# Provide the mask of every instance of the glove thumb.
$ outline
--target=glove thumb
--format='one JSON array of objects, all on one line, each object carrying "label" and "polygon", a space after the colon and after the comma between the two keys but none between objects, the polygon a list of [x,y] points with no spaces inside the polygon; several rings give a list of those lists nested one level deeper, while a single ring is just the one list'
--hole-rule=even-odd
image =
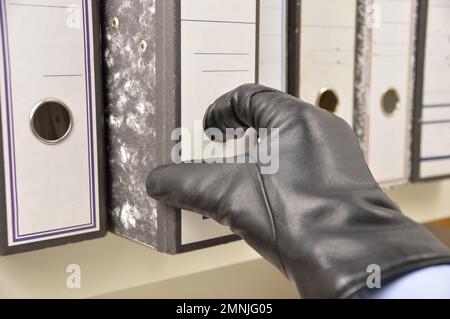
[{"label": "glove thumb", "polygon": [[224,196],[227,189],[226,185],[232,181],[233,171],[237,169],[239,165],[209,164],[203,163],[185,163],[181,164],[169,165],[159,167],[152,171],[149,175],[146,182],[147,192],[153,198],[162,202],[167,205],[188,210],[199,213],[207,217],[212,217],[210,213],[219,211],[219,205]]}]

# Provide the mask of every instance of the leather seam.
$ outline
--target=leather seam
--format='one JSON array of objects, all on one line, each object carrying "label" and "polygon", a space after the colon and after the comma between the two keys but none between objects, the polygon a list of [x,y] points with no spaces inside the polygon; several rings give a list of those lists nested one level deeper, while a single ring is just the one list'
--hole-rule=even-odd
[{"label": "leather seam", "polygon": [[264,199],[265,204],[267,211],[271,224],[272,231],[272,235],[276,252],[281,268],[282,271],[285,276],[288,277],[284,263],[281,257],[281,254],[279,248],[279,244],[275,219],[272,210],[271,206],[268,200],[266,188],[263,180],[260,174],[260,168],[258,164],[254,164],[255,167],[257,171],[257,175],[260,183]]}]

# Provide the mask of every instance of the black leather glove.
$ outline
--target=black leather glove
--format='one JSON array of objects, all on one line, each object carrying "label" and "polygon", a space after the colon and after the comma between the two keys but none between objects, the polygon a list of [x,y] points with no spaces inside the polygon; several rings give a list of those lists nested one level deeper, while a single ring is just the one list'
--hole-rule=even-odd
[{"label": "black leather glove", "polygon": [[171,165],[158,168],[149,175],[147,185],[149,195],[169,205],[197,212],[228,226],[257,251],[297,284],[300,294],[305,298],[347,298],[365,287],[368,275],[367,269],[369,265],[375,264],[381,267],[382,282],[400,274],[427,266],[450,263],[450,252],[424,228],[402,214],[400,210],[383,192],[373,178],[366,164],[354,133],[349,125],[335,115],[278,91],[258,85],[244,85],[219,98],[208,110],[205,116],[205,128],[215,127],[224,131],[228,128],[279,128],[280,140],[280,169],[276,174],[262,175],[258,164],[191,164]]}]

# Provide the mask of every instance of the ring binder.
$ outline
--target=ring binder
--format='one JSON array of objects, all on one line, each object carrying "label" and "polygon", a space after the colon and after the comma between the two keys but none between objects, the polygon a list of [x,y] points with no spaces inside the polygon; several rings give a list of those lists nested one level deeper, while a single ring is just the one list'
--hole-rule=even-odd
[{"label": "ring binder", "polygon": [[450,21],[448,17],[450,13],[450,7],[448,1],[440,0],[419,1],[419,15],[418,42],[416,65],[416,77],[414,123],[413,155],[412,176],[413,181],[442,179],[450,177],[450,88],[448,79],[450,78],[450,43],[448,36],[450,29]]},{"label": "ring binder", "polygon": [[[113,232],[162,252],[174,254],[224,243],[238,239],[227,228],[200,216],[167,207],[149,198],[145,188],[145,180],[149,172],[158,165],[174,163],[171,156],[173,146],[181,141],[170,139],[174,130],[181,127],[191,132],[194,142],[204,137],[201,124],[205,110],[217,97],[243,83],[260,81],[283,90],[290,86],[287,82],[287,10],[289,3],[285,0],[134,0],[125,6],[121,0],[106,0],[104,4],[105,63],[108,123],[109,165],[111,180],[110,227]],[[183,133],[181,137],[182,160],[203,159],[203,154],[194,149],[190,152],[188,136]],[[138,44],[144,41],[148,44],[145,52],[140,52]],[[219,144],[216,155],[220,156],[222,148]]]},{"label": "ring binder", "polygon": [[49,0],[44,4],[33,4],[19,0],[12,2],[0,0],[1,50],[0,54],[1,138],[0,162],[1,166],[0,201],[2,208],[0,214],[0,254],[5,255],[60,245],[103,236],[106,231],[106,206],[104,189],[103,112],[102,103],[99,1],[77,0]]},{"label": "ring binder", "polygon": [[382,1],[374,0],[362,2],[358,14],[358,27],[355,102],[356,106],[354,128],[359,138],[369,166],[377,182],[383,187],[389,187],[401,185],[407,183],[410,178],[411,154],[410,150],[411,138],[411,121],[413,109],[412,101],[414,82],[415,33],[417,20],[417,1],[413,0],[397,1]]}]

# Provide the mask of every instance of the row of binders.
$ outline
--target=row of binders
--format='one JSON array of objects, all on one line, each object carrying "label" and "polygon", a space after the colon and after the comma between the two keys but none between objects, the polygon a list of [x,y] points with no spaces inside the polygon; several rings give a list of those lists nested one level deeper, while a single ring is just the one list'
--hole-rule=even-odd
[{"label": "row of binders", "polygon": [[345,0],[303,0],[292,4],[291,10],[297,10],[299,35],[298,49],[299,71],[290,68],[288,72],[295,72],[293,78],[296,82],[292,89],[300,98],[336,113],[352,125],[360,140],[369,166],[378,183],[385,187],[404,184],[411,180],[415,181],[449,177],[450,171],[450,1],[444,0],[417,1],[411,0],[375,0],[371,1]]},{"label": "row of binders", "polygon": [[[167,207],[149,198],[145,188],[146,175],[155,167],[171,162],[172,148],[181,140],[182,161],[205,156],[192,146],[193,142],[213,143],[217,156],[230,147],[208,141],[200,124],[205,110],[217,97],[241,84],[256,82],[285,91],[336,114],[353,126],[373,175],[382,186],[389,187],[415,181],[450,177],[450,0],[70,0],[0,1],[1,50],[0,55],[1,134],[0,171],[0,254],[11,254],[100,237],[108,230],[165,253],[179,253],[237,240],[226,228],[192,213]],[[189,132],[173,138],[172,133],[180,126]]]}]

